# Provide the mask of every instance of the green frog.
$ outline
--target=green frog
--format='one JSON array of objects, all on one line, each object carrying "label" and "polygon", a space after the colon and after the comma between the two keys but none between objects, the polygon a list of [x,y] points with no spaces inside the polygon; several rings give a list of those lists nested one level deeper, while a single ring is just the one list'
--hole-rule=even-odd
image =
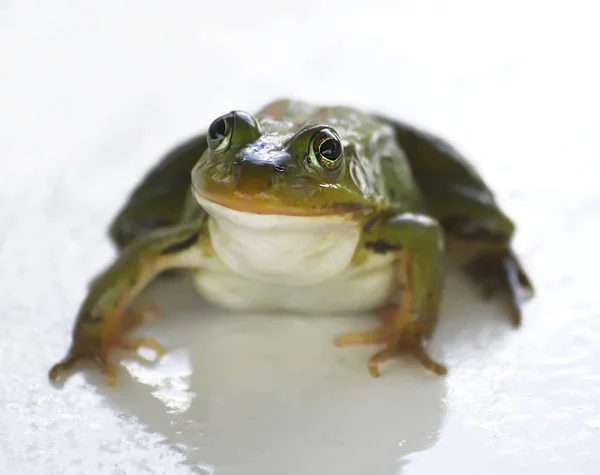
[{"label": "green frog", "polygon": [[380,364],[403,355],[413,356],[425,369],[439,375],[447,374],[447,366],[431,357],[426,347],[437,325],[445,280],[445,257],[461,248],[461,268],[486,294],[502,301],[514,327],[520,324],[524,294],[533,295],[533,285],[511,247],[515,228],[478,172],[460,152],[442,138],[398,120],[344,106],[322,106],[295,100],[275,100],[253,115],[236,109],[215,119],[205,131],[172,149],[150,170],[132,192],[110,226],[110,235],[119,252],[114,261],[93,280],[78,313],[68,353],[48,373],[52,381],[64,379],[79,360],[93,360],[110,385],[116,384],[118,372],[111,358],[113,350],[149,348],[161,356],[165,349],[153,338],[133,338],[127,333],[144,319],[132,303],[151,281],[175,270],[189,272],[204,299],[231,310],[307,313],[324,312],[377,312],[380,318],[374,329],[339,335],[333,343],[339,346],[370,344],[379,346],[366,363],[371,376],[380,376]]}]

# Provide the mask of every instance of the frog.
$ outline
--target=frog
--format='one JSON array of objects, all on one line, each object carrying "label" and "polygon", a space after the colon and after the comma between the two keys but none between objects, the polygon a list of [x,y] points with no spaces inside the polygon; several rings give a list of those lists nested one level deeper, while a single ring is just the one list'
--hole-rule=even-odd
[{"label": "frog", "polygon": [[462,249],[461,271],[486,297],[498,300],[514,328],[521,326],[523,302],[535,292],[531,281],[512,245],[517,228],[473,163],[444,137],[402,120],[349,105],[319,104],[288,98],[273,100],[253,114],[233,109],[163,155],[134,187],[109,226],[109,234],[118,254],[92,281],[77,314],[67,355],[51,367],[48,376],[54,382],[67,380],[80,360],[92,361],[111,387],[119,381],[114,351],[150,349],[160,358],[166,351],[156,339],[132,337],[130,332],[144,322],[144,314],[133,305],[151,282],[174,273],[190,274],[196,290],[209,302],[233,312],[261,311],[307,315],[373,313],[378,322],[369,329],[335,335],[331,343],[341,348],[357,345],[378,345],[365,363],[372,377],[381,377],[381,364],[410,357],[426,371],[444,377],[449,367],[431,356],[430,344],[438,325],[447,277],[447,259]]}]

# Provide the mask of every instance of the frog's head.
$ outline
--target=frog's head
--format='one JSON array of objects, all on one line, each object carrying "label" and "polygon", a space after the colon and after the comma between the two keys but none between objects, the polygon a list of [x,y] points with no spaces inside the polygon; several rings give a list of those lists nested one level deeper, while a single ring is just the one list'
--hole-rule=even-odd
[{"label": "frog's head", "polygon": [[343,140],[333,128],[325,125],[309,125],[298,130],[290,128],[292,124],[275,127],[267,126],[268,131],[263,131],[257,120],[249,114],[241,111],[233,111],[214,120],[207,132],[208,149],[192,170],[192,185],[194,194],[201,204],[213,203],[235,210],[257,214],[299,216],[353,215],[372,210],[377,204],[370,193],[365,192],[365,174],[357,169],[357,157],[353,147],[345,147]]}]

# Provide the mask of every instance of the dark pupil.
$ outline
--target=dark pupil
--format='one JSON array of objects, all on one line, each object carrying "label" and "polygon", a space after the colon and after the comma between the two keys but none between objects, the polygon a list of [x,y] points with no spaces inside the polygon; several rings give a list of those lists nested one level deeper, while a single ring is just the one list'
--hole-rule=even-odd
[{"label": "dark pupil", "polygon": [[325,158],[332,161],[337,159],[340,154],[340,144],[335,140],[330,138],[322,142],[319,148],[320,154]]},{"label": "dark pupil", "polygon": [[209,136],[212,140],[216,140],[224,137],[226,130],[226,125],[224,120],[221,118],[214,121],[210,126],[208,132]]}]

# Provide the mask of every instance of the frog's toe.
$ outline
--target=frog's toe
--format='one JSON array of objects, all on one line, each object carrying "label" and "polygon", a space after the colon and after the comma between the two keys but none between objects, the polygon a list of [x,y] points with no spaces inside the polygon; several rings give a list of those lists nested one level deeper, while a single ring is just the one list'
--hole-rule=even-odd
[{"label": "frog's toe", "polygon": [[79,361],[86,360],[90,360],[94,362],[106,379],[108,385],[113,386],[117,383],[117,379],[118,372],[117,368],[113,363],[109,361],[109,357],[113,351],[118,349],[138,351],[141,347],[153,351],[156,355],[154,362],[158,361],[165,353],[164,349],[154,338],[123,338],[122,333],[114,334],[110,337],[106,336],[100,340],[83,332],[76,337],[66,357],[51,368],[49,372],[49,379],[53,382],[69,379],[67,375]]},{"label": "frog's toe", "polygon": [[105,378],[106,382],[109,386],[115,386],[117,382],[118,376],[118,371],[116,367],[113,363],[109,362],[107,357],[103,356],[97,355],[94,360],[101,372]]},{"label": "frog's toe", "polygon": [[85,360],[90,360],[95,363],[105,377],[108,384],[112,386],[116,384],[117,378],[117,370],[115,366],[109,362],[106,356],[95,352],[81,352],[71,349],[67,356],[62,360],[54,365],[50,370],[48,374],[50,380],[55,383],[66,381],[70,375],[75,365],[79,362]]},{"label": "frog's toe", "polygon": [[334,344],[339,347],[355,345],[376,344],[385,343],[387,336],[387,332],[383,329],[378,329],[376,330],[372,330],[348,333],[339,336],[334,340]]},{"label": "frog's toe", "polygon": [[347,346],[373,344],[383,344],[388,342],[390,338],[390,330],[393,326],[394,318],[398,311],[397,305],[386,305],[377,309],[377,312],[381,321],[381,327],[377,329],[371,330],[347,333],[337,337],[334,341],[335,345],[340,347]]},{"label": "frog's toe", "polygon": [[123,349],[137,351],[141,348],[145,348],[153,351],[156,355],[155,361],[159,360],[165,353],[165,350],[156,339],[152,338],[140,338],[136,339],[131,339],[125,342],[120,345]]},{"label": "frog's toe", "polygon": [[421,364],[425,368],[434,373],[441,376],[446,375],[448,371],[446,366],[435,361],[429,354],[425,348],[421,336],[411,328],[407,328],[395,340],[393,344],[371,356],[368,361],[368,369],[370,374],[374,377],[380,377],[379,365],[385,362],[407,354],[414,356]]},{"label": "frog's toe", "polygon": [[345,334],[335,338],[335,345],[340,346],[345,346],[367,344],[384,344],[385,348],[370,357],[367,364],[369,373],[375,378],[381,375],[379,367],[384,362],[409,354],[415,357],[425,368],[438,375],[447,375],[447,368],[433,359],[425,349],[424,341],[428,334],[428,329],[413,323],[408,324],[400,330],[392,326],[386,318],[387,314],[393,313],[393,309],[385,309],[379,310],[383,320],[383,324],[379,329]]},{"label": "frog's toe", "polygon": [[63,375],[69,371],[78,359],[72,356],[68,356],[57,363],[53,365],[48,374],[49,379],[53,382],[57,382],[62,379]]}]

